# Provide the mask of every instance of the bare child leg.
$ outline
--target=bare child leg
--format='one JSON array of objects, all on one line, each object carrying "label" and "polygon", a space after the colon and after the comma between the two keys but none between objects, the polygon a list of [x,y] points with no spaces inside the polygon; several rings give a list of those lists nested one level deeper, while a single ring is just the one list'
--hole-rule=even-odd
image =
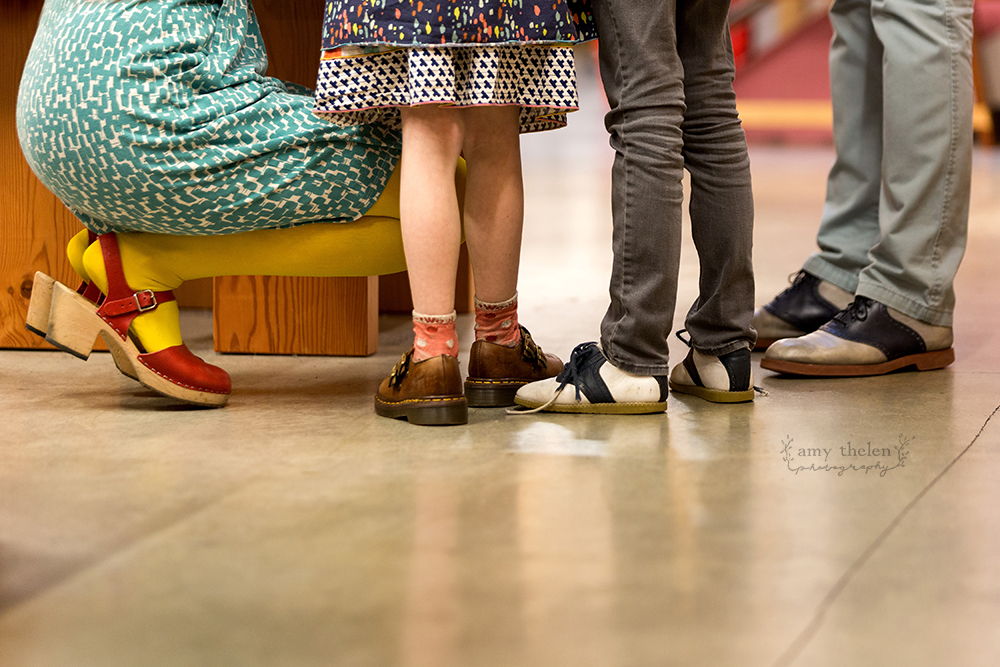
[{"label": "bare child leg", "polygon": [[[403,143],[401,170],[401,222],[414,306],[414,351],[404,356],[380,387],[375,400],[376,413],[420,424],[451,424],[467,422],[467,406],[510,406],[517,388],[530,381],[558,374],[563,364],[555,357],[542,353],[518,325],[516,292],[523,214],[523,198],[519,146],[519,106],[464,109],[424,106],[402,109]],[[469,375],[463,389],[455,330],[454,289],[462,227],[452,169],[461,151],[468,162],[463,222],[476,284],[476,342],[473,347]]]},{"label": "bare child leg", "polygon": [[444,354],[457,357],[458,350],[454,327],[455,282],[461,239],[461,220],[454,178],[454,168],[462,148],[464,124],[459,110],[433,105],[401,108],[403,143],[401,162],[401,225],[413,300],[415,337],[414,358],[417,362]]},{"label": "bare child leg", "polygon": [[406,418],[410,423],[426,425],[465,424],[468,420],[468,408],[457,358],[458,348],[455,330],[454,292],[461,237],[461,217],[453,172],[463,145],[464,126],[458,109],[426,105],[401,108],[403,146],[401,159],[400,214],[402,235],[413,299],[414,348],[401,358],[387,379],[382,382],[375,397],[375,413],[390,418]]},{"label": "bare child leg", "polygon": [[461,221],[451,168],[461,150],[469,165],[465,209],[466,233],[477,289],[477,337],[513,347],[520,339],[516,316],[516,290],[523,217],[523,193],[519,146],[519,106],[460,109],[435,106],[422,106],[403,109],[403,143],[401,200],[402,232],[408,262],[414,306],[415,340],[414,360],[419,361],[442,354],[457,356],[457,340],[454,333],[454,281],[461,235]]},{"label": "bare child leg", "polygon": [[519,134],[520,106],[472,108],[465,111],[465,136],[463,151],[469,166],[465,207],[465,233],[476,284],[475,317],[476,340],[470,351],[469,374],[464,386],[468,404],[475,407],[495,407],[511,405],[518,389],[529,382],[557,375],[564,367],[557,357],[543,353],[519,325],[517,313],[517,285],[523,218],[523,188],[520,157]]},{"label": "bare child leg", "polygon": [[518,123],[520,106],[470,108],[464,111],[465,137],[462,151],[469,165],[465,209],[465,231],[475,281],[477,298],[487,302],[501,302],[510,299],[516,293],[523,220],[523,196]]},{"label": "bare child leg", "polygon": [[513,347],[522,339],[518,328],[516,292],[523,221],[523,184],[521,170],[519,138],[519,106],[473,108],[465,111],[465,137],[463,152],[470,165],[467,200],[465,206],[466,237],[476,285],[476,339]]}]

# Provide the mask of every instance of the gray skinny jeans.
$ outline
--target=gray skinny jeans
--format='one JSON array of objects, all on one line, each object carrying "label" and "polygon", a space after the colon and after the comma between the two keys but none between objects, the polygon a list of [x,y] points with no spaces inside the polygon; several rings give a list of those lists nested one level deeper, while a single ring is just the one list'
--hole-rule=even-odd
[{"label": "gray skinny jeans", "polygon": [[753,204],[748,155],[733,92],[734,65],[727,20],[729,0],[593,0],[599,38],[601,74],[611,109],[604,120],[616,155],[612,173],[613,267],[610,285],[611,304],[602,323],[601,346],[612,363],[621,370],[646,375],[664,375],[669,371],[667,341],[673,325],[680,255],[683,194],[682,177],[685,167],[691,175],[690,212],[693,236],[700,262],[699,295],[684,323],[697,350],[714,356],[753,346],[757,334],[751,326],[754,298],[752,259]]},{"label": "gray skinny jeans", "polygon": [[830,66],[837,159],[829,175],[826,202],[817,241],[821,250],[808,259],[803,269],[846,290],[876,300],[931,325],[951,326],[955,300],[953,282],[966,247],[971,179],[973,83],[971,59],[972,0],[835,0],[829,13],[835,33],[830,52]]}]

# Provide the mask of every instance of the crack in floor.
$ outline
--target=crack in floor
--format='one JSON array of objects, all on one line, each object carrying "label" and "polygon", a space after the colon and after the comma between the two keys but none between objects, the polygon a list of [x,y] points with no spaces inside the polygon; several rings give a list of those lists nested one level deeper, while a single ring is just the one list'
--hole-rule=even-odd
[{"label": "crack in floor", "polygon": [[970,443],[899,512],[882,532],[845,572],[820,603],[811,620],[774,664],[774,667],[789,667],[802,653],[821,628],[827,612],[858,573],[868,562],[908,514],[951,469],[974,446],[993,418],[1000,410],[1000,404],[990,414]]}]

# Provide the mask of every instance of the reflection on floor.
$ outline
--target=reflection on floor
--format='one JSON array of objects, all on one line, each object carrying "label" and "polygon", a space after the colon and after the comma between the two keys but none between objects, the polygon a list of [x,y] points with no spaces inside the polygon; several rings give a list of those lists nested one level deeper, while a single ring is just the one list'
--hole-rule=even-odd
[{"label": "reflection on floor", "polygon": [[[671,397],[668,415],[637,417],[567,416],[511,417],[498,410],[473,410],[468,427],[420,428],[374,416],[371,397],[411,335],[404,318],[383,319],[379,354],[365,359],[218,357],[211,353],[211,321],[195,313],[184,321],[193,348],[231,371],[236,389],[230,407],[217,411],[187,410],[150,394],[118,375],[106,354],[84,363],[58,353],[0,353],[0,665],[79,667],[206,665],[468,666],[759,665],[1000,665],[1000,333],[1000,276],[1000,157],[977,154],[969,251],[958,282],[957,363],[944,371],[869,379],[792,380],[757,371],[757,380],[770,394],[749,405],[721,406],[682,396]],[[596,100],[590,97],[566,130],[524,138],[528,216],[521,286],[522,318],[543,346],[565,356],[575,343],[593,339],[606,302],[609,263],[609,153]],[[757,206],[756,257],[759,301],[776,293],[812,249],[831,150],[765,148],[752,151]],[[686,237],[680,305],[695,297],[697,260]],[[817,461],[854,469],[812,470]],[[471,343],[471,322],[464,319],[459,333]],[[863,469],[877,459],[889,470]]]}]

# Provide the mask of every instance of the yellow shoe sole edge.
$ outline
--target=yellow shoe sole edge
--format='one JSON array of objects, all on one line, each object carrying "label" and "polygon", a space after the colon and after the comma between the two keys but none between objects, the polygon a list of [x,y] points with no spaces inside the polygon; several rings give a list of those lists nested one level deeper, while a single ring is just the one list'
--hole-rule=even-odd
[{"label": "yellow shoe sole edge", "polygon": [[[667,411],[668,403],[664,402],[610,403],[585,404],[581,403],[567,404],[554,404],[545,408],[544,412],[583,414],[616,414],[621,415],[662,413]],[[531,409],[539,408],[544,404],[515,397],[515,404]]]},{"label": "yellow shoe sole edge", "polygon": [[669,388],[674,392],[692,395],[707,401],[715,403],[740,403],[753,401],[755,396],[753,388],[743,391],[724,391],[689,385],[680,385],[668,380]]}]

